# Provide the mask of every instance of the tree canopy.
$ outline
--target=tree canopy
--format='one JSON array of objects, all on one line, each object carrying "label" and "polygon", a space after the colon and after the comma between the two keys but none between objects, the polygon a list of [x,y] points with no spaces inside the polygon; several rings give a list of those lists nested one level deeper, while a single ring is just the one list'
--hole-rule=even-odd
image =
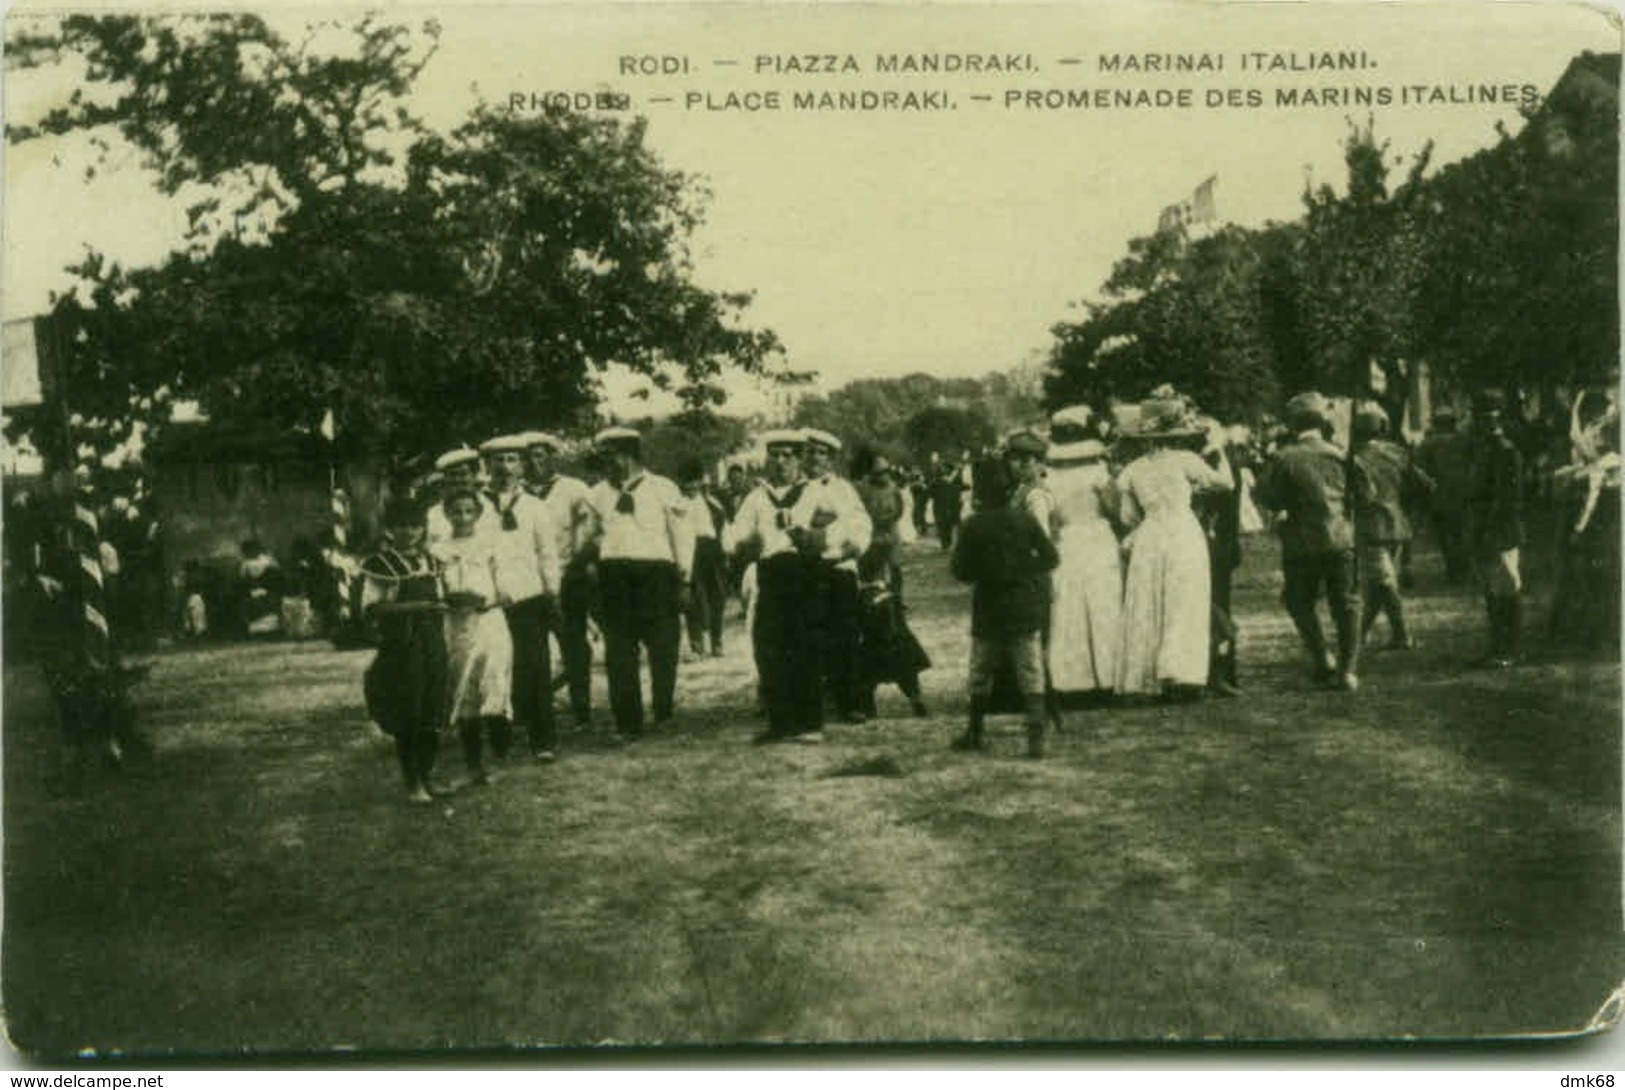
[{"label": "tree canopy", "polygon": [[56,302],[76,411],[102,419],[146,413],[157,422],[176,399],[194,399],[220,423],[312,429],[331,419],[341,443],[405,452],[512,428],[586,426],[594,416],[593,374],[614,361],[668,382],[675,371],[688,409],[701,413],[722,398],[715,382],[724,367],[758,368],[779,346],[774,334],[741,325],[750,295],[699,287],[686,241],[701,222],[706,194],[689,175],[666,168],[647,146],[645,126],[549,108],[523,115],[478,107],[451,133],[429,132],[409,111],[412,82],[434,53],[439,28],[378,21],[314,23],[294,42],[251,15],[189,18],[73,16],[14,39],[13,65],[82,61],[91,87],[31,124],[7,130],[13,142],[85,130],[104,142],[115,132],[140,150],[161,192],[190,199],[187,245],[152,268],[122,269],[94,253],[75,269],[81,283]]},{"label": "tree canopy", "polygon": [[1305,190],[1300,219],[1256,229],[1224,227],[1197,238],[1178,225],[1132,241],[1080,321],[1057,323],[1044,392],[1048,405],[1138,398],[1169,381],[1223,419],[1257,420],[1299,389],[1382,398],[1394,415],[1403,407],[1413,369],[1422,362],[1448,391],[1500,386],[1515,395],[1604,380],[1619,357],[1617,160],[1619,57],[1580,56],[1516,136],[1503,128],[1492,146],[1458,163],[1434,171],[1431,145],[1397,158],[1372,124],[1351,125],[1343,146],[1347,174],[1342,193],[1325,186]]}]

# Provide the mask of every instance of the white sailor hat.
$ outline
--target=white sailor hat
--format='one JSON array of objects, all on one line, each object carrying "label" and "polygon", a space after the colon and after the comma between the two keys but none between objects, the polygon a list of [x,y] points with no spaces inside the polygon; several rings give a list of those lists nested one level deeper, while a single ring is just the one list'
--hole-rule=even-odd
[{"label": "white sailor hat", "polygon": [[631,446],[635,448],[641,444],[641,435],[635,429],[623,426],[613,426],[601,430],[594,436],[594,445],[599,447],[614,446]]},{"label": "white sailor hat", "polygon": [[491,438],[480,445],[479,452],[484,455],[513,452],[523,453],[528,447],[524,436],[516,434],[510,434]]},{"label": "white sailor hat", "polygon": [[434,463],[434,470],[443,471],[464,464],[475,463],[479,460],[479,452],[466,446],[462,446],[446,452],[439,456]]},{"label": "white sailor hat", "polygon": [[544,431],[530,431],[524,433],[521,437],[526,443],[527,448],[544,447],[556,453],[562,450],[564,445],[561,439],[551,433]]},{"label": "white sailor hat", "polygon": [[793,447],[799,449],[804,447],[806,443],[806,436],[803,431],[796,429],[774,429],[763,433],[759,439],[764,449],[770,450],[775,447]]},{"label": "white sailor hat", "polygon": [[1085,428],[1089,425],[1094,415],[1089,406],[1080,404],[1064,407],[1054,412],[1049,420],[1052,428],[1064,427]]},{"label": "white sailor hat", "polygon": [[810,428],[803,431],[804,442],[808,445],[818,447],[834,453],[839,453],[842,449],[842,444],[839,438],[829,432],[814,428]]}]

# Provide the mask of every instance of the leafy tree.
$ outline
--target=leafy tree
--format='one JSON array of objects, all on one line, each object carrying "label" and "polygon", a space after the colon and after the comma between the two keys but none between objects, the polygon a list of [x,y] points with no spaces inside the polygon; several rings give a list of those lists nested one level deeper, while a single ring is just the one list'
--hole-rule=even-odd
[{"label": "leafy tree", "polygon": [[708,472],[722,459],[746,447],[750,438],[746,425],[738,420],[702,411],[687,411],[643,429],[643,449],[646,462],[654,470],[675,479],[691,466],[697,466]]},{"label": "leafy tree", "polygon": [[1403,184],[1390,193],[1388,142],[1378,142],[1370,121],[1364,128],[1352,127],[1343,147],[1348,174],[1347,193],[1338,196],[1328,185],[1305,193],[1305,218],[1295,240],[1293,268],[1298,286],[1300,326],[1307,350],[1307,381],[1295,384],[1353,396],[1369,396],[1373,365],[1383,374],[1383,398],[1395,418],[1403,408],[1408,386],[1408,367],[1419,348],[1416,297],[1428,273],[1424,231],[1426,188],[1423,177],[1431,159],[1431,144],[1413,158]]},{"label": "leafy tree", "polygon": [[110,95],[81,95],[11,139],[112,127],[142,150],[167,194],[200,187],[187,249],[152,269],[122,270],[94,256],[76,270],[84,281],[55,308],[75,344],[99,348],[75,353],[72,384],[112,410],[133,397],[160,408],[177,397],[195,398],[220,423],[315,428],[331,413],[342,443],[406,452],[520,426],[570,427],[591,418],[594,371],[616,361],[665,383],[674,369],[695,412],[721,400],[715,381],[724,366],[758,367],[779,346],[771,333],[738,327],[749,295],[708,291],[695,284],[686,240],[701,220],[704,195],[689,177],[663,167],[645,145],[645,127],[551,110],[523,118],[480,108],[450,135],[427,132],[405,107],[413,79],[433,52],[437,27],[317,24],[300,43],[287,42],[257,18],[73,17],[19,41],[19,63],[75,54]]},{"label": "leafy tree", "polygon": [[1461,386],[1504,386],[1515,394],[1606,382],[1619,360],[1618,283],[1618,57],[1581,57],[1516,137],[1503,130],[1496,145],[1442,170],[1427,185],[1428,274],[1420,286],[1418,305],[1426,353],[1438,373]]},{"label": "leafy tree", "polygon": [[997,434],[991,420],[979,409],[948,406],[931,406],[920,410],[908,419],[904,428],[904,442],[916,461],[923,464],[934,454],[951,457],[965,451],[977,452],[996,442]]},{"label": "leafy tree", "polygon": [[1227,419],[1254,419],[1278,398],[1273,345],[1269,339],[1261,292],[1262,260],[1256,233],[1229,226],[1204,238],[1190,239],[1180,230],[1168,230],[1134,240],[1102,289],[1106,301],[1088,304],[1083,322],[1057,324],[1051,358],[1052,373],[1045,386],[1047,403],[1052,407],[1078,402],[1100,405],[1112,399],[1138,399],[1160,384],[1171,383],[1194,398],[1205,410]]}]

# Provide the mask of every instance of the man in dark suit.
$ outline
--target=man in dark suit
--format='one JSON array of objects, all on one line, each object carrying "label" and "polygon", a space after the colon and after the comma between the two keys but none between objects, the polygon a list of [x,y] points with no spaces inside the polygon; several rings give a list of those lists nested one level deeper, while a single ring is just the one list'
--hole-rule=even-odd
[{"label": "man in dark suit", "polygon": [[1467,526],[1466,536],[1474,570],[1483,592],[1489,628],[1489,650],[1477,664],[1499,668],[1516,665],[1521,649],[1522,617],[1520,551],[1524,536],[1521,455],[1505,433],[1502,417],[1504,401],[1499,392],[1487,391],[1474,398],[1474,420],[1470,446],[1470,474],[1466,508]]},{"label": "man in dark suit", "polygon": [[[1308,392],[1292,397],[1283,416],[1293,438],[1280,449],[1259,480],[1255,495],[1261,504],[1286,518],[1280,526],[1284,583],[1282,600],[1313,660],[1316,680],[1347,692],[1357,689],[1360,605],[1356,576],[1354,535],[1347,499],[1350,468],[1344,451],[1329,441],[1332,429],[1330,405],[1320,393]],[[1316,607],[1324,591],[1338,635],[1335,658],[1326,645]]]}]

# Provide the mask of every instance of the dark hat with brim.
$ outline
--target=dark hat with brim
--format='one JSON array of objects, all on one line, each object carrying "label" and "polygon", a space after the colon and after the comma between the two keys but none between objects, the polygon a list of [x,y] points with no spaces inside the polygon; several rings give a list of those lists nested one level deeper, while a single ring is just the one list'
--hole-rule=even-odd
[{"label": "dark hat with brim", "polygon": [[1326,426],[1332,423],[1331,403],[1321,394],[1315,391],[1308,391],[1296,395],[1287,402],[1283,415],[1288,426],[1296,430]]},{"label": "dark hat with brim", "polygon": [[1005,441],[1005,451],[1007,455],[1021,456],[1042,459],[1047,452],[1048,444],[1042,437],[1029,430],[1023,430],[1012,435]]}]

